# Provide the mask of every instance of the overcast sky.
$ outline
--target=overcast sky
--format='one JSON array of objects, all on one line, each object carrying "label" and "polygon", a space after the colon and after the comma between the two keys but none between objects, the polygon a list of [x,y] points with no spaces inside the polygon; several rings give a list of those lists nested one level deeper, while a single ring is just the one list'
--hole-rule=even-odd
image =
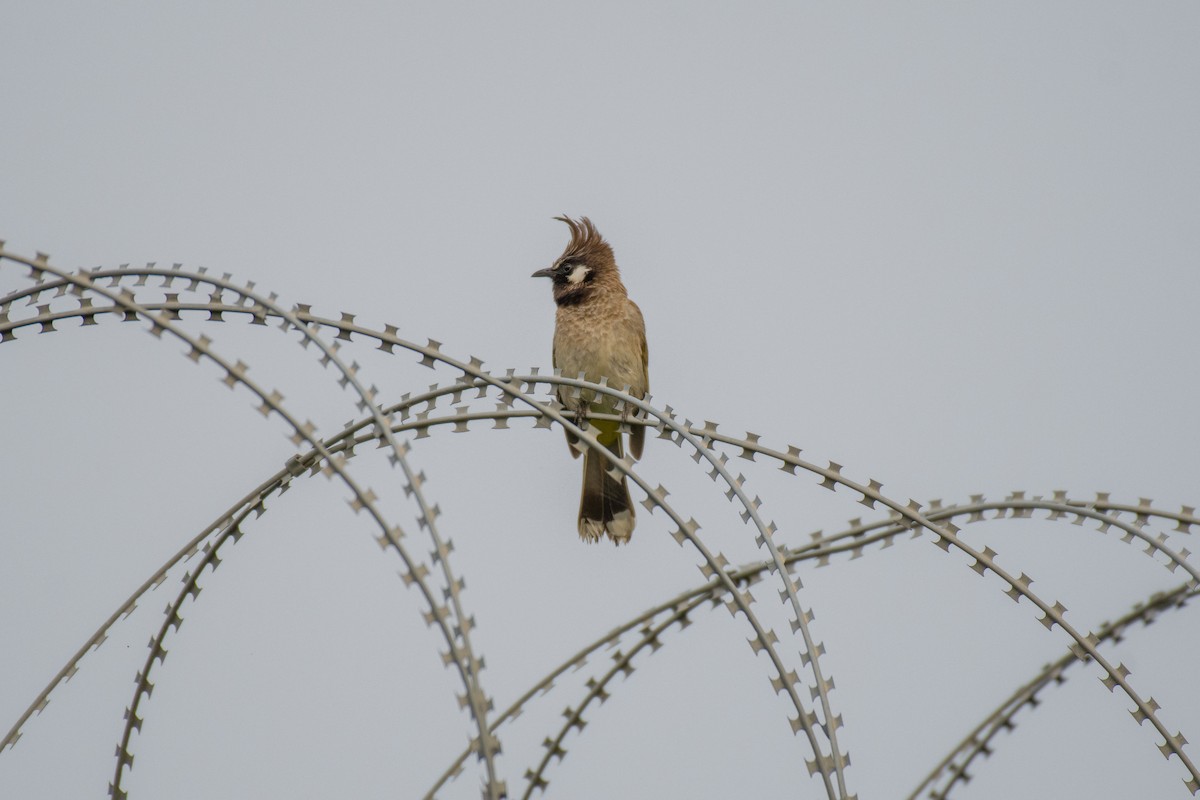
[{"label": "overcast sky", "polygon": [[[547,284],[527,277],[559,255],[569,232],[553,215],[588,215],[613,245],[628,289],[646,316],[654,403],[844,469],[900,502],[1099,492],[1172,511],[1200,503],[1196,310],[1200,289],[1200,8],[1195,3],[578,4],[4,3],[0,62],[0,237],[12,253],[46,252],[61,269],[143,263],[198,265],[335,318],[342,312],[498,371],[549,367],[554,311]],[[303,477],[231,547],[168,643],[125,787],[134,798],[419,797],[466,745],[472,729],[417,593],[405,587],[369,520],[351,513],[342,484]],[[278,418],[263,419],[246,389],[228,390],[211,364],[191,364],[184,344],[111,319],[40,336],[25,328],[0,353],[0,735],[98,626],[159,565],[296,452]],[[454,551],[487,691],[500,711],[555,665],[619,623],[703,580],[696,551],[676,546],[663,512],[642,512],[630,547],[584,546],[574,534],[580,472],[557,433],[514,422],[509,430],[436,431],[409,454]],[[922,538],[799,573],[850,759],[847,786],[862,799],[905,796],[973,725],[1068,646],[1033,611]],[[750,651],[746,621],[717,608],[670,632],[566,741],[570,755],[548,772],[548,797],[822,797],[764,658]],[[1163,761],[1155,732],[1130,720],[1130,700],[1103,688],[1096,667],[1076,665],[957,791],[961,798],[1187,796],[1178,760]],[[177,571],[81,667],[0,761],[0,797],[105,797],[132,682],[182,573]],[[1093,526],[1006,519],[964,530],[1086,632],[1184,577]],[[360,415],[354,399],[291,333],[193,315],[183,320],[329,436]],[[1186,607],[1110,649],[1170,728],[1200,743],[1196,618]],[[688,452],[652,439],[637,470],[701,523],[703,539],[737,563],[766,556]],[[787,544],[877,513],[768,464],[734,461]],[[498,768],[515,797],[589,675],[611,661],[604,653],[502,730]],[[357,340],[342,345],[388,402],[458,376]],[[432,549],[395,470],[373,449],[350,465],[382,498],[420,559]],[[802,668],[774,585],[763,585],[757,606]],[[477,797],[483,772],[473,763],[441,797]],[[28,271],[0,262],[0,293],[25,288]]]}]

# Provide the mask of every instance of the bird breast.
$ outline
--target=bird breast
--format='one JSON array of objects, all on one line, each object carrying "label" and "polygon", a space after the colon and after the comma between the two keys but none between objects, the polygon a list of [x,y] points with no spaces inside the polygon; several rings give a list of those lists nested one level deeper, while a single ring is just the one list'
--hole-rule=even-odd
[{"label": "bird breast", "polygon": [[645,394],[645,380],[642,359],[641,327],[624,308],[597,308],[595,304],[584,304],[578,307],[563,307],[559,309],[555,337],[555,365],[564,377],[575,378],[581,371],[590,382],[598,382],[603,377],[607,378],[608,385],[619,390],[629,386],[634,395]]}]

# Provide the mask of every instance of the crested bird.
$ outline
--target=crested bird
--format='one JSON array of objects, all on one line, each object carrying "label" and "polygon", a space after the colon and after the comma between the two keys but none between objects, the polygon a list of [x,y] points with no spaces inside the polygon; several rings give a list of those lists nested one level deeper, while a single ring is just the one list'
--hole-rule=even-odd
[{"label": "crested bird", "polygon": [[[628,296],[610,246],[586,216],[576,220],[564,216],[555,218],[570,227],[571,238],[563,252],[550,267],[534,272],[532,276],[552,279],[552,294],[557,306],[552,361],[564,377],[575,378],[581,374],[588,382],[598,383],[607,378],[607,385],[641,399],[648,393],[648,354],[644,322],[640,309]],[[583,476],[577,533],[586,542],[597,542],[606,535],[617,545],[629,541],[635,524],[635,514],[624,475],[611,466],[606,458],[592,447],[585,447]],[[577,390],[559,385],[556,396],[581,428],[589,414],[618,414],[628,421],[630,409],[613,397],[588,389]],[[588,419],[598,441],[619,459],[625,457],[621,421]],[[629,452],[634,460],[641,458],[645,436],[645,427],[636,424],[629,433]],[[566,434],[572,457],[578,457],[578,439]]]}]

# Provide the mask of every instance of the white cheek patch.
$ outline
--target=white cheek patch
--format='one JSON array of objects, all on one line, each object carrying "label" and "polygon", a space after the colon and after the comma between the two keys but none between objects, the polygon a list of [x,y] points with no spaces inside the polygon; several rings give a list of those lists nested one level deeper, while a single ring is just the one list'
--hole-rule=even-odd
[{"label": "white cheek patch", "polygon": [[582,282],[591,271],[589,267],[582,265],[577,265],[568,276],[568,282],[572,285],[576,285]]}]

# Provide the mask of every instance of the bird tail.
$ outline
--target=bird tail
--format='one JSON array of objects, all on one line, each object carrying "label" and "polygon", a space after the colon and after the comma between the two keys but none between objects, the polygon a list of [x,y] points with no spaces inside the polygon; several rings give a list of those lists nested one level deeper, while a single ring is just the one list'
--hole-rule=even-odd
[{"label": "bird tail", "polygon": [[[624,474],[618,480],[608,473],[610,463],[601,453],[591,448],[587,448],[584,457],[583,481],[578,522],[579,535],[585,542],[597,542],[606,534],[618,545],[629,541],[635,524],[635,515]],[[598,437],[612,453],[619,458],[623,457],[622,437],[617,433],[611,443],[606,441],[604,436]]]}]

